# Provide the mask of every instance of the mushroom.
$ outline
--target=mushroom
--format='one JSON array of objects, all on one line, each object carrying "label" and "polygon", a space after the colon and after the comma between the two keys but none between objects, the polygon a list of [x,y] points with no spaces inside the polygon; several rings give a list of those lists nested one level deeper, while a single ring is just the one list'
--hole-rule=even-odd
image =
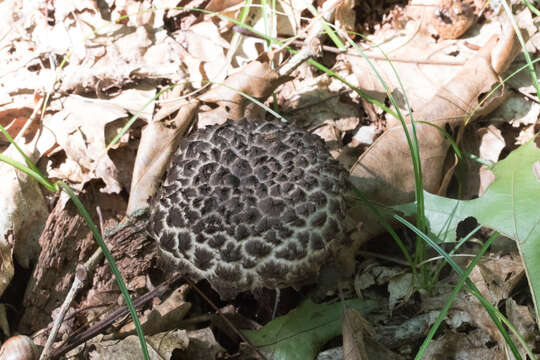
[{"label": "mushroom", "polygon": [[194,281],[206,279],[224,300],[233,298],[240,292],[263,288],[275,289],[300,286],[315,281],[322,265],[333,262],[337,253],[347,243],[345,194],[349,188],[347,171],[330,155],[323,141],[317,136],[286,123],[241,120],[200,129],[184,139],[176,153],[172,157],[165,179],[152,202],[148,232],[157,240],[162,262]]}]

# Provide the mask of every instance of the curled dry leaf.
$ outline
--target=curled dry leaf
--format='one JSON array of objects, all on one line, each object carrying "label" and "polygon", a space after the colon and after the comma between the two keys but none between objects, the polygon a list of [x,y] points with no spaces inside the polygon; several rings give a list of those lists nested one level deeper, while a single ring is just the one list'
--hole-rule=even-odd
[{"label": "curled dry leaf", "polygon": [[169,161],[171,155],[177,148],[180,141],[191,125],[199,106],[199,102],[193,102],[182,105],[174,118],[170,120],[164,119],[149,122],[142,132],[140,143],[135,162],[130,192],[130,196],[127,210],[127,214],[131,214],[135,210],[146,207],[149,197],[155,193]]}]

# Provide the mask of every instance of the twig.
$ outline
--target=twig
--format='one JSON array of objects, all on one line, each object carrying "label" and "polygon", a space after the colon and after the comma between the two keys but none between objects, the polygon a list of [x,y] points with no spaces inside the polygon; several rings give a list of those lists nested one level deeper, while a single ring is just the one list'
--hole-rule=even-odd
[{"label": "twig", "polygon": [[[110,313],[106,318],[84,331],[77,332],[71,336],[61,345],[51,353],[51,358],[57,358],[81,344],[93,338],[102,332],[118,319],[128,314],[130,312],[124,304]],[[134,306],[138,307],[146,303],[156,297],[159,297],[165,293],[169,288],[173,284],[181,278],[180,276],[176,276],[171,279],[161,284],[153,290],[146,293],[133,301]]]},{"label": "twig", "polygon": [[[58,314],[54,320],[53,326],[43,350],[40,356],[39,360],[45,360],[50,358],[49,354],[52,346],[64,319],[66,314],[79,290],[83,288],[85,284],[84,284],[89,275],[95,268],[103,255],[99,247],[84,264],[77,266],[73,283],[62,305]],[[100,230],[103,237],[103,221],[99,205],[96,209],[99,218]]]},{"label": "twig", "polygon": [[[394,57],[390,55],[386,57],[382,55],[378,55],[365,53],[365,57],[376,60],[381,60],[402,63],[407,63],[423,65],[432,65],[455,66],[461,66],[466,62],[461,60],[432,60],[428,58],[412,58]],[[355,50],[353,51],[346,49],[338,49],[337,47],[325,45],[321,45],[320,48],[324,51],[336,54],[341,54],[354,57],[364,57]],[[238,26],[234,26],[233,30],[244,35],[265,40],[264,38],[249,30]],[[300,40],[291,40],[289,43],[296,46],[303,46],[307,40],[298,39]],[[284,39],[278,38],[280,40]]]},{"label": "twig", "polygon": [[321,21],[313,20],[311,28],[300,50],[285,64],[279,69],[279,76],[288,76],[301,64],[309,58],[320,52],[320,43],[319,36],[321,36],[323,28],[323,22],[332,16],[335,9],[335,3],[334,6],[329,5],[329,11],[323,15],[323,19]]}]

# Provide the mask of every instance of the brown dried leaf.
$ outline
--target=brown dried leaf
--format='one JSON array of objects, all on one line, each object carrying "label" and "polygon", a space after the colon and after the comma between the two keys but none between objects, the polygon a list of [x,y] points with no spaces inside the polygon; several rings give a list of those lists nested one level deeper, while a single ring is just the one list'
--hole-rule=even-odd
[{"label": "brown dried leaf", "polygon": [[435,9],[430,7],[429,6],[423,9],[427,14],[428,26],[433,28],[438,36],[442,39],[457,39],[467,31],[472,25],[476,19],[473,2],[472,0],[438,0],[435,5],[436,5]]},{"label": "brown dried leaf", "polygon": [[199,106],[198,102],[186,103],[179,109],[177,114],[173,119],[161,121],[153,121],[149,123],[143,131],[134,167],[129,200],[127,214],[131,214],[135,210],[146,207],[149,199],[155,192],[165,171],[171,155],[176,149],[180,141],[191,125]]},{"label": "brown dried leaf", "polygon": [[[215,123],[216,119],[224,122],[227,118],[235,120],[241,119],[244,115],[244,110],[246,106],[250,101],[238,92],[242,92],[259,99],[265,99],[280,84],[288,80],[279,77],[276,71],[272,69],[269,63],[262,63],[258,61],[253,61],[245,66],[241,69],[228,77],[224,82],[224,86],[218,85],[200,97],[201,101],[219,104],[218,108],[204,113],[199,114],[199,121],[201,126]],[[212,113],[220,113],[218,118]],[[228,114],[225,117],[221,114]]]},{"label": "brown dried leaf", "polygon": [[0,241],[0,294],[2,294],[9,285],[14,274],[14,267],[12,255],[12,250],[6,238]]},{"label": "brown dried leaf", "polygon": [[[175,331],[162,333],[146,337],[150,359],[154,360],[163,359],[169,359],[173,357],[173,352],[187,349],[190,345],[190,334],[185,330],[177,330]],[[139,341],[137,335],[132,335],[120,341],[116,340],[100,341],[93,344],[95,348],[90,354],[90,358],[108,360],[125,360],[142,358],[141,350]],[[214,357],[208,357],[209,360]]]},{"label": "brown dried leaf", "polygon": [[[493,35],[497,27],[483,25],[475,41],[484,41],[485,45],[475,54],[463,46],[462,42],[440,42],[434,46],[432,39],[414,31],[409,31],[408,37],[397,37],[383,45],[386,55],[395,60],[393,64],[403,84],[416,121],[425,121],[444,129],[446,125],[455,128],[464,124],[466,120],[488,113],[505,99],[500,92],[487,98],[480,107],[478,102],[498,84],[500,73],[510,65],[519,46],[510,22],[502,18],[502,32],[497,36]],[[409,147],[399,121],[388,118],[388,129],[359,159],[351,170],[353,183],[370,198],[388,204],[412,201],[415,183]],[[417,130],[423,174],[424,188],[434,194],[445,190],[442,176],[444,163],[449,145],[439,130],[427,124],[417,124]],[[350,56],[353,71],[357,76],[360,87],[367,91],[371,91],[382,101],[387,94],[365,60]],[[393,68],[385,61],[374,60],[375,65],[402,109],[406,111],[405,103]],[[530,27],[526,15],[519,14],[525,37]],[[462,66],[457,66],[456,60],[467,60]],[[487,36],[491,36],[490,41],[481,40]],[[371,51],[371,56],[380,55]],[[412,53],[416,59],[410,59]]]},{"label": "brown dried leaf", "polygon": [[[413,201],[415,183],[409,147],[401,125],[393,125],[361,156],[351,170],[351,180],[357,188],[371,198],[386,204],[395,204]],[[478,107],[479,96],[488,92],[498,81],[498,75],[491,67],[491,54],[497,43],[497,38],[492,38],[477,55],[468,61],[448,84],[443,87],[427,102],[420,108],[415,110],[414,115],[416,121],[425,121],[444,129],[447,124],[451,127],[462,125],[472,111]],[[440,130],[428,124],[417,123],[416,130],[420,152],[424,188],[428,191],[435,193],[439,192],[445,159],[449,144]],[[481,110],[491,105],[483,104]],[[501,99],[492,97],[493,102]],[[411,133],[411,125],[407,129]]]},{"label": "brown dried leaf", "polygon": [[[537,335],[536,326],[536,322],[527,305],[523,306],[517,304],[515,300],[510,298],[506,300],[505,305],[506,313],[509,321],[515,328],[531,349],[534,349],[535,345],[535,339]],[[528,358],[523,348],[521,346],[519,349],[523,359]],[[511,334],[517,344],[518,340],[514,334]]]},{"label": "brown dried leaf", "polygon": [[[185,318],[185,316],[191,308],[191,303],[185,301],[185,294],[187,286],[182,286],[173,291],[164,301],[156,305],[149,311],[139,318],[145,335],[147,336],[156,334],[161,332],[173,330],[178,328],[178,323]],[[117,335],[123,337],[129,335],[136,335],[136,330],[132,321],[121,329]]]},{"label": "brown dried leaf", "polygon": [[482,261],[473,270],[470,275],[470,278],[483,295],[493,304],[497,304],[502,300],[508,298],[516,285],[523,277],[525,273],[522,262],[516,252],[502,257],[492,257]]},{"label": "brown dried leaf", "polygon": [[[470,278],[483,295],[494,305],[499,304],[501,300],[507,299],[516,285],[522,278],[524,274],[523,266],[518,254],[516,253],[500,257],[492,257],[487,259],[474,268],[470,275]],[[453,306],[453,309],[464,311],[470,316],[472,324],[486,332],[494,340],[498,342],[500,348],[504,348],[505,341],[483,305],[471,294],[462,292],[458,296]],[[446,301],[447,296],[443,296],[442,302]]]},{"label": "brown dried leaf", "polygon": [[[24,127],[33,111],[31,108],[23,107],[25,108],[12,108],[4,109],[0,111],[0,123],[6,130],[12,138],[15,138]],[[0,134],[0,146],[6,147],[10,144],[7,138],[2,134]],[[37,129],[37,122],[33,123],[33,128],[26,129],[26,132],[34,134]]]},{"label": "brown dried leaf", "polygon": [[245,3],[244,2],[243,0],[210,0],[207,6],[206,5],[206,10],[216,12],[222,13],[234,11],[238,10],[239,6]]},{"label": "brown dried leaf", "polygon": [[449,332],[431,342],[424,354],[423,359],[440,359],[447,358],[449,354],[456,359],[486,359],[501,360],[506,359],[504,350],[500,347],[490,347],[488,343],[490,339],[477,331],[472,331],[466,334]]}]

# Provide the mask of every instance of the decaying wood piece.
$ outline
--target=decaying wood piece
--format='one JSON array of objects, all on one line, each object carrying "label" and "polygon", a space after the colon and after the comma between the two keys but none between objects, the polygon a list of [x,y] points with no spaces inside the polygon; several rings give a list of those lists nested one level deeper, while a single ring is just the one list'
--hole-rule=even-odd
[{"label": "decaying wood piece", "polygon": [[[45,327],[51,322],[51,314],[62,302],[71,285],[77,265],[85,262],[98,247],[84,221],[70,200],[65,205],[59,200],[48,219],[40,240],[42,251],[23,300],[25,311],[19,325],[19,332],[30,333]],[[155,251],[152,240],[147,237],[144,231],[146,221],[143,214],[139,222],[129,219],[104,238],[113,255],[129,289],[138,290],[146,284],[141,282],[154,264]],[[97,268],[88,282],[88,289],[81,292],[78,309],[83,310],[91,306],[99,306],[96,311],[100,313],[104,310],[103,306],[117,301],[119,294],[116,283],[107,264],[103,260],[101,265]],[[104,228],[110,229],[118,225],[126,207],[125,201],[118,195],[101,194],[96,186],[89,186],[86,192],[79,197],[96,223],[99,223],[95,209],[99,205],[103,214]],[[78,318],[84,321],[90,320],[95,314],[83,313]]]}]

